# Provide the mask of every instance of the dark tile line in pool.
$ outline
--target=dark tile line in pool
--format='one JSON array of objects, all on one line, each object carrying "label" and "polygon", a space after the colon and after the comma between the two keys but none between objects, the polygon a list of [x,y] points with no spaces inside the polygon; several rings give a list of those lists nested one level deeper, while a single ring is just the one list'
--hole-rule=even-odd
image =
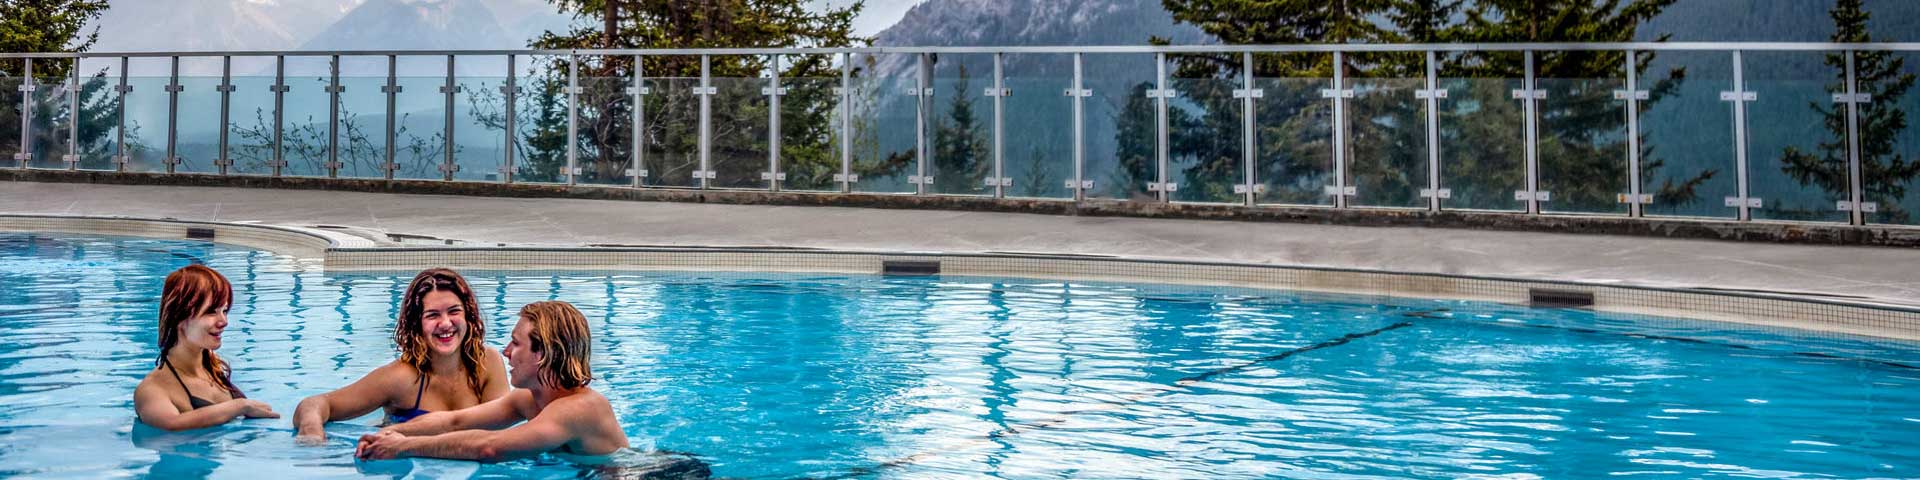
[{"label": "dark tile line in pool", "polygon": [[[1559,330],[1585,334],[1614,335],[1647,340],[1663,340],[1714,346],[1742,350],[1757,350],[1753,346],[1709,341],[1700,339],[1651,334],[1624,332],[1610,332],[1588,328],[1541,324],[1520,324],[1494,323],[1491,325],[1510,326],[1519,326],[1533,328]],[[1797,351],[1799,352],[1781,352],[1800,356],[1869,363],[1907,370],[1920,370],[1920,366],[1916,366],[1894,361],[1860,357],[1850,357],[1818,352]],[[1450,318],[1452,317],[1424,316],[1422,318]]]}]

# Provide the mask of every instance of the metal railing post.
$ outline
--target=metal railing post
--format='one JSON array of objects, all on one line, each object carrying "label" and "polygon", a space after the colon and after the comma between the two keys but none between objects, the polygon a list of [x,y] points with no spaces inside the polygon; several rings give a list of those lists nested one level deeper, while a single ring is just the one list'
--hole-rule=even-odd
[{"label": "metal railing post", "polygon": [[1440,212],[1443,198],[1450,197],[1443,188],[1441,178],[1442,171],[1441,160],[1441,145],[1439,139],[1439,99],[1446,96],[1438,85],[1437,52],[1427,50],[1425,54],[1426,114],[1426,134],[1429,150],[1428,178],[1426,195],[1430,212]]},{"label": "metal railing post", "polygon": [[1170,152],[1169,137],[1168,102],[1171,91],[1167,81],[1166,68],[1166,54],[1160,53],[1155,55],[1156,79],[1156,87],[1157,91],[1155,104],[1156,122],[1155,178],[1152,190],[1157,192],[1157,199],[1163,203],[1172,201],[1168,179],[1169,175],[1168,167]]},{"label": "metal railing post", "polygon": [[220,121],[218,137],[218,157],[216,163],[220,175],[230,175],[233,164],[230,153],[229,130],[231,103],[231,93],[235,90],[232,81],[231,70],[232,56],[222,56],[222,74],[221,83],[217,89],[220,94]]},{"label": "metal railing post", "polygon": [[648,173],[645,163],[645,118],[644,111],[647,92],[644,81],[643,57],[635,55],[633,61],[631,85],[628,94],[634,107],[630,110],[631,136],[630,168],[627,172],[632,187],[641,188]]},{"label": "metal railing post", "polygon": [[1646,201],[1640,163],[1639,114],[1639,102],[1641,94],[1638,83],[1637,60],[1637,52],[1630,50],[1625,53],[1626,91],[1624,96],[1626,101],[1629,187],[1629,216],[1635,218],[1644,218]]},{"label": "metal railing post", "polygon": [[1858,126],[1859,106],[1862,100],[1859,90],[1857,75],[1855,51],[1850,50],[1846,52],[1846,91],[1848,159],[1849,185],[1849,222],[1853,225],[1864,225],[1868,222],[1863,186],[1863,161],[1860,151],[1861,140]]},{"label": "metal railing post", "polygon": [[177,173],[177,168],[181,162],[177,152],[178,112],[178,97],[182,88],[180,84],[179,71],[180,57],[172,56],[170,66],[170,79],[167,88],[169,99],[166,157],[167,168],[166,173],[170,174]]},{"label": "metal railing post", "polygon": [[1333,103],[1333,152],[1335,176],[1335,184],[1331,193],[1334,197],[1334,208],[1347,208],[1349,203],[1349,190],[1346,137],[1347,126],[1345,116],[1345,108],[1348,89],[1346,88],[1344,74],[1344,52],[1335,51],[1333,55],[1333,88],[1325,92],[1323,96],[1331,98]]},{"label": "metal railing post", "polygon": [[991,179],[995,198],[1006,198],[1006,187],[1010,185],[1010,180],[1006,177],[1004,161],[1004,100],[1009,92],[1004,82],[1003,53],[993,53],[993,106],[994,110],[992,126],[993,136],[992,154],[994,163]]},{"label": "metal railing post", "polygon": [[401,89],[397,83],[397,55],[387,55],[387,82],[382,90],[386,97],[385,146],[385,162],[382,168],[384,178],[389,180],[394,179],[399,168],[397,161],[395,140],[397,129],[397,95]]},{"label": "metal railing post", "polygon": [[72,86],[68,89],[69,99],[69,129],[67,141],[68,148],[67,153],[63,158],[69,171],[77,171],[82,152],[79,143],[79,120],[81,116],[80,91],[82,87],[81,76],[81,58],[74,57],[69,74]]},{"label": "metal railing post", "polygon": [[515,169],[514,163],[515,157],[515,147],[517,143],[516,120],[516,102],[519,91],[516,79],[516,56],[509,54],[507,58],[507,73],[504,83],[500,88],[504,99],[504,140],[503,144],[504,158],[499,170],[501,182],[505,184],[513,184]]},{"label": "metal railing post", "polygon": [[1085,179],[1085,147],[1084,140],[1085,134],[1084,105],[1085,96],[1083,73],[1083,53],[1073,53],[1073,74],[1071,87],[1067,93],[1073,100],[1073,133],[1072,137],[1073,167],[1073,177],[1069,186],[1075,202],[1085,201],[1090,186]]},{"label": "metal railing post", "polygon": [[782,88],[780,71],[782,56],[778,54],[770,54],[770,74],[768,90],[769,104],[768,154],[769,168],[767,173],[768,191],[779,192],[783,176],[780,162],[782,139],[781,108]]},{"label": "metal railing post", "polygon": [[701,55],[701,73],[699,95],[699,136],[698,140],[700,171],[696,173],[699,178],[699,189],[709,189],[715,176],[714,170],[711,162],[711,149],[712,145],[711,132],[711,57],[707,55]]},{"label": "metal railing post", "polygon": [[841,58],[841,81],[840,96],[841,124],[839,140],[841,157],[841,172],[838,176],[841,193],[851,192],[854,179],[851,169],[852,147],[852,108],[851,63],[854,58],[852,54],[842,53]]},{"label": "metal railing post", "polygon": [[457,144],[455,139],[456,127],[456,120],[454,112],[456,105],[456,95],[461,89],[456,80],[456,55],[447,55],[446,83],[442,88],[445,100],[443,141],[444,160],[441,169],[443,181],[453,181],[458,168],[456,156]]},{"label": "metal railing post", "polygon": [[1732,51],[1734,85],[1733,112],[1736,161],[1736,177],[1738,185],[1738,221],[1752,221],[1751,213],[1752,201],[1749,187],[1746,109],[1745,104],[1748,97],[1743,76],[1743,63],[1741,51]]},{"label": "metal railing post", "polygon": [[117,126],[115,140],[114,170],[118,172],[125,172],[130,159],[125,145],[126,133],[126,96],[133,91],[129,83],[129,75],[130,57],[121,57],[119,83],[116,89],[119,99],[115,114],[117,118]]},{"label": "metal railing post", "polygon": [[1524,51],[1525,67],[1524,90],[1526,94],[1523,101],[1525,120],[1525,140],[1526,202],[1528,214],[1536,215],[1541,213],[1541,192],[1539,188],[1538,139],[1538,101],[1537,76],[1534,51]]},{"label": "metal railing post", "polygon": [[284,98],[288,88],[285,82],[285,55],[276,56],[274,85],[270,88],[274,94],[274,117],[271,159],[272,177],[280,177],[285,173],[284,169],[287,165],[284,156]]},{"label": "metal railing post", "polygon": [[1251,207],[1257,203],[1260,182],[1256,175],[1257,170],[1256,165],[1256,105],[1255,98],[1261,96],[1254,80],[1254,65],[1251,52],[1242,52],[1242,92],[1243,119],[1242,132],[1243,136],[1242,147],[1242,181],[1244,193],[1244,206]]},{"label": "metal railing post", "polygon": [[916,166],[917,176],[913,180],[916,195],[929,194],[931,182],[927,181],[930,159],[930,154],[928,146],[929,102],[931,98],[929,94],[930,84],[929,80],[930,60],[928,54],[922,53],[918,56],[918,64],[915,94],[916,116]]},{"label": "metal railing post", "polygon": [[330,60],[330,82],[327,90],[329,94],[329,116],[328,161],[326,165],[329,178],[337,178],[342,165],[339,158],[339,132],[341,101],[340,95],[344,90],[340,83],[340,55],[331,55]]},{"label": "metal railing post", "polygon": [[581,172],[578,161],[578,128],[579,106],[582,90],[578,82],[578,56],[570,53],[567,57],[568,83],[566,88],[567,100],[567,136],[565,141],[566,149],[565,183],[569,185],[577,184],[578,177]]}]

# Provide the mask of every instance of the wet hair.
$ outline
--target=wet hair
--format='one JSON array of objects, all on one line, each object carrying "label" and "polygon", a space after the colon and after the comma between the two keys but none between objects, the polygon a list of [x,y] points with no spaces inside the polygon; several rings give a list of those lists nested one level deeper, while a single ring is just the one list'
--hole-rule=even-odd
[{"label": "wet hair", "polygon": [[529,324],[528,347],[531,352],[543,354],[539,366],[539,378],[542,384],[550,388],[563,390],[586,386],[593,380],[590,368],[590,335],[585,318],[576,308],[566,302],[556,301],[544,301],[525,305],[520,312],[521,320]]},{"label": "wet hair", "polygon": [[[164,279],[159,311],[159,357],[155,364],[164,363],[171,348],[180,342],[180,327],[190,319],[212,312],[227,309],[232,303],[233,297],[231,284],[223,275],[205,265],[193,264],[179,269],[171,273]],[[232,397],[241,396],[237,387],[231,382],[229,366],[210,350],[205,350],[202,356],[202,365]]]},{"label": "wet hair", "polygon": [[468,334],[459,346],[460,361],[465,370],[469,387],[478,398],[483,398],[484,386],[479,365],[485,351],[483,341],[485,329],[472,289],[460,274],[450,269],[434,268],[419,272],[409,284],[402,298],[393,336],[402,362],[414,367],[422,377],[432,370],[429,335],[424,328],[424,299],[431,292],[442,291],[454,294],[462,308]]}]

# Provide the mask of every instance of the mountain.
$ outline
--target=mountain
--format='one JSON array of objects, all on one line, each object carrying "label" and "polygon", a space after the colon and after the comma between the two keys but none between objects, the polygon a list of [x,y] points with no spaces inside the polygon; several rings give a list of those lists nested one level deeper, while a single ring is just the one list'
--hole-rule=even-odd
[{"label": "mountain", "polygon": [[513,49],[525,47],[525,40],[509,35],[491,9],[479,0],[452,0],[407,2],[400,0],[367,0],[362,4],[301,45],[298,49],[312,51],[335,50],[458,50]]},{"label": "mountain", "polygon": [[[1651,41],[1665,35],[1670,42],[1829,42],[1834,27],[1828,12],[1833,6],[1833,0],[1682,0],[1671,5],[1658,16],[1642,25],[1636,35],[1638,40]],[[1920,42],[1920,0],[1866,0],[1862,5],[1870,13],[1869,30],[1877,42]]]},{"label": "mountain", "polygon": [[[1073,46],[1146,45],[1153,36],[1166,39],[1175,45],[1210,44],[1218,42],[1194,26],[1176,23],[1158,0],[929,0],[910,9],[899,22],[878,34],[874,42],[876,46]],[[1006,65],[1008,74],[1064,75],[1070,72],[1070,64],[1055,58],[1011,56]],[[875,59],[874,70],[884,77],[903,78],[914,68],[914,58],[903,55],[886,55]],[[990,71],[990,62],[983,56],[968,56],[957,60],[973,73]],[[1105,75],[1108,64],[1090,66],[1087,75]]]},{"label": "mountain", "polygon": [[277,50],[294,48],[342,16],[356,4],[357,0],[236,0],[202,1],[114,0],[106,13],[91,24],[99,29],[99,40],[91,50],[100,52],[141,51],[206,51]]},{"label": "mountain", "polygon": [[896,24],[876,35],[875,44],[879,46],[1044,46],[1077,45],[1145,45],[1151,35],[1167,38],[1174,44],[1208,44],[1216,41],[1195,27],[1176,24],[1158,0],[930,0],[914,7]]}]

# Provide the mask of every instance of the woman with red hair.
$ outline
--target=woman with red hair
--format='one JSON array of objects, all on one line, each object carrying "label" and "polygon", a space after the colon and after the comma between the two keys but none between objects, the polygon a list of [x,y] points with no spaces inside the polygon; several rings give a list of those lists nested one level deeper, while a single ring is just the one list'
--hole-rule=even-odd
[{"label": "woman with red hair", "polygon": [[137,385],[134,395],[136,414],[141,422],[160,429],[177,431],[217,426],[239,417],[256,418],[279,418],[267,404],[247,398],[231,381],[231,367],[214,353],[222,344],[222,334],[228,325],[227,312],[232,302],[231,284],[215,270],[196,263],[172,272],[164,280],[159,313],[159,357],[156,367]]}]

